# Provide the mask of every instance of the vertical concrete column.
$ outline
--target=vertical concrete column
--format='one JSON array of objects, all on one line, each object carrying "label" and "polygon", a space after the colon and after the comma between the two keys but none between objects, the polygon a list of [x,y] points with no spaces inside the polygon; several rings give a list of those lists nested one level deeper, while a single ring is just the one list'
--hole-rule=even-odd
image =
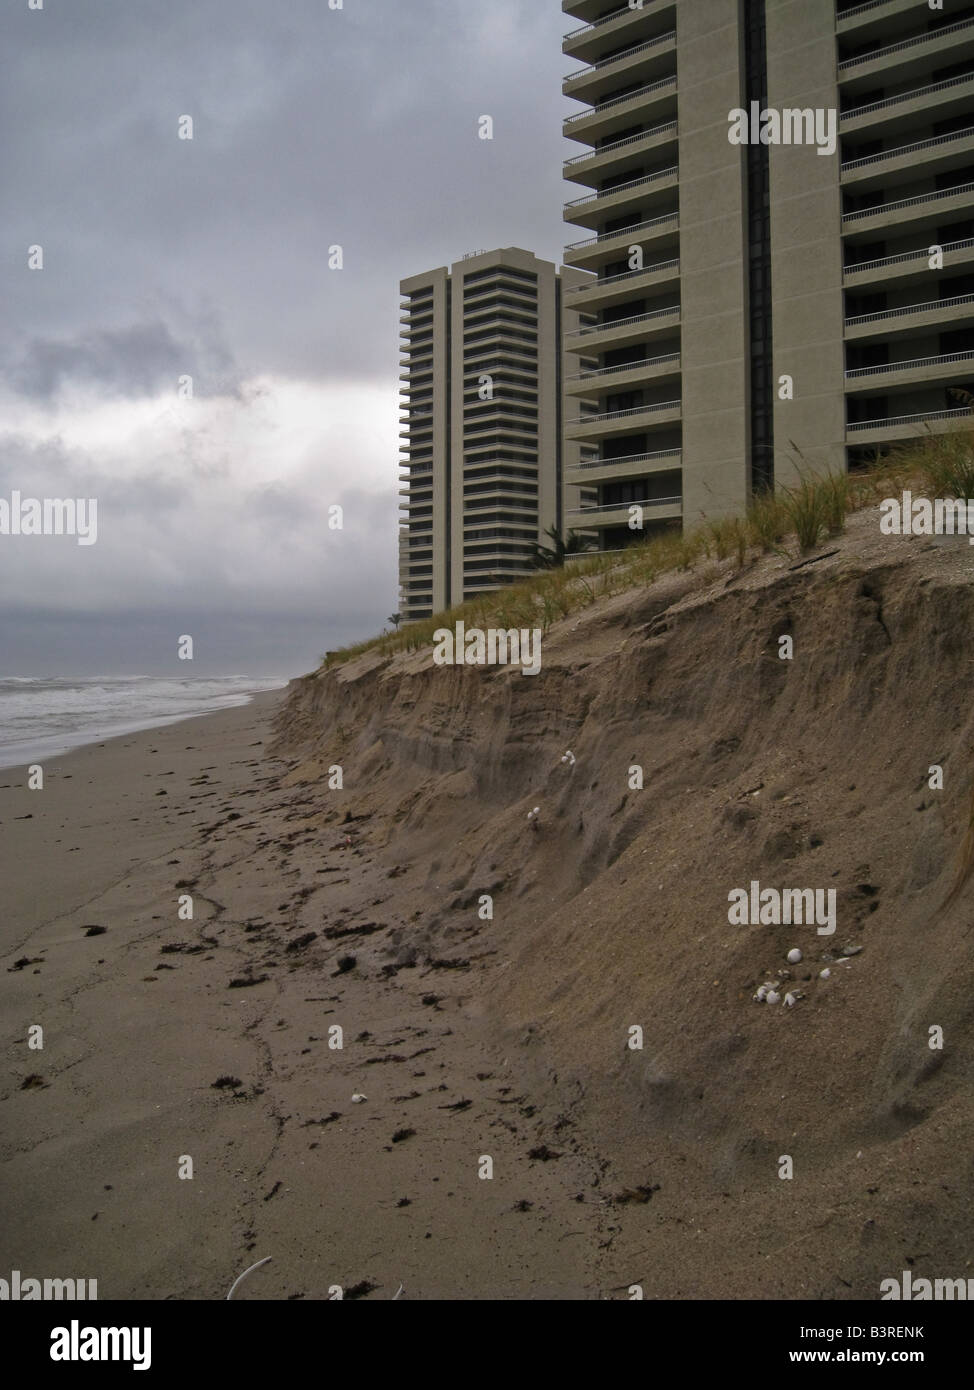
[{"label": "vertical concrete column", "polygon": [[474,268],[481,269],[481,257],[455,264],[451,268],[452,304],[451,329],[452,341],[449,368],[452,405],[449,424],[451,445],[450,477],[451,501],[449,529],[450,545],[449,571],[451,588],[450,603],[455,605],[463,601],[464,525],[464,363],[464,276]]},{"label": "vertical concrete column", "polygon": [[[834,153],[819,155],[816,145],[770,145],[775,467],[776,484],[793,484],[799,471],[845,470],[844,346],[840,174],[841,150],[837,141]],[[838,107],[834,6],[830,3],[811,3],[807,0],[767,0],[768,107],[835,111]],[[782,399],[781,377],[792,378],[794,399]]]},{"label": "vertical concrete column", "polygon": [[[739,0],[692,0],[677,6],[679,160],[683,490],[684,526],[691,527],[702,518],[743,512],[748,496],[748,330],[747,325],[745,168],[741,149],[728,141],[728,113],[742,104],[743,78]],[[832,8],[814,0],[815,7]]]},{"label": "vertical concrete column", "polygon": [[558,466],[560,449],[558,396],[560,381],[561,342],[557,329],[559,315],[556,306],[556,298],[562,290],[553,263],[537,261],[535,265],[538,275],[538,363],[538,544],[550,545],[550,539],[544,534],[547,529],[556,525],[558,518]]},{"label": "vertical concrete column", "polygon": [[449,522],[450,502],[448,469],[450,420],[449,415],[449,363],[447,350],[449,313],[449,274],[444,266],[434,272],[434,418],[433,492],[433,612],[441,611],[449,602],[448,573],[446,563],[446,545]]},{"label": "vertical concrete column", "polygon": [[569,529],[568,514],[580,506],[580,488],[573,478],[581,458],[582,448],[576,441],[566,438],[566,426],[581,413],[580,398],[567,393],[567,378],[581,370],[579,358],[566,350],[566,338],[581,326],[581,314],[575,306],[578,296],[571,290],[592,282],[592,276],[571,267],[563,267],[560,274],[559,291],[561,302],[561,339],[558,345],[560,362],[561,458],[562,469],[560,481],[562,529],[566,536]]}]

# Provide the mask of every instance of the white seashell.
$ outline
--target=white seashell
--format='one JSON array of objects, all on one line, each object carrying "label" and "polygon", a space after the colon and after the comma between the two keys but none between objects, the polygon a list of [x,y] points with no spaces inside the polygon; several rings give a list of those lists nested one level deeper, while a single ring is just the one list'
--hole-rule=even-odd
[{"label": "white seashell", "polygon": [[361,1093],[356,1093],[351,1097],[352,1103],[361,1103],[367,1101],[367,1096]]},{"label": "white seashell", "polygon": [[779,1003],[781,996],[777,991],[772,989],[768,993],[766,997],[766,1002],[773,1005]]},{"label": "white seashell", "polygon": [[819,979],[829,979],[831,975],[830,969],[826,967],[820,972]]},{"label": "white seashell", "polygon": [[801,949],[795,948],[788,952],[787,957],[788,964],[796,964],[801,962],[803,957]]},{"label": "white seashell", "polygon": [[793,1007],[796,1002],[796,996],[789,991],[785,996],[783,1003],[789,1007]]},{"label": "white seashell", "polygon": [[764,1002],[767,994],[767,986],[762,985],[754,995],[753,999],[758,1002]]}]

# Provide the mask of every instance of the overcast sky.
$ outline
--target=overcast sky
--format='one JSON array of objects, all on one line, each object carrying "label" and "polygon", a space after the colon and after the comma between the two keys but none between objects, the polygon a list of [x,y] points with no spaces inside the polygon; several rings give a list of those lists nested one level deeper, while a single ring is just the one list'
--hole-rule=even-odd
[{"label": "overcast sky", "polygon": [[[311,668],[326,649],[373,634],[397,607],[399,280],[481,248],[519,245],[558,262],[564,245],[561,118],[575,106],[560,95],[560,78],[575,65],[560,52],[567,21],[557,0],[347,0],[336,10],[325,0],[42,0],[3,0],[0,34],[0,191],[4,211],[0,268],[0,496],[98,498],[98,543],[81,547],[70,537],[0,536],[0,675],[171,673],[180,634],[196,638],[195,674],[294,675]],[[494,117],[494,141],[477,138],[482,114]],[[344,529],[328,529],[329,506],[343,507]],[[327,267],[331,245],[343,247],[344,269]],[[32,246],[43,247],[43,270],[27,268]],[[179,139],[180,117],[192,116],[193,140]],[[184,376],[193,377],[193,399],[177,394]]]}]

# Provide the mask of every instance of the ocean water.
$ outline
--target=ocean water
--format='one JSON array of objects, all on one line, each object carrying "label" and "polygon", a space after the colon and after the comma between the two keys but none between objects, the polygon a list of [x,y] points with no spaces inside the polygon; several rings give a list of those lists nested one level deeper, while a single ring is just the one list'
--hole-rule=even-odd
[{"label": "ocean water", "polygon": [[174,723],[182,719],[248,703],[253,694],[286,686],[288,678],[262,679],[239,675],[209,678],[162,678],[136,675],[127,677],[59,678],[0,678],[0,768],[14,767],[123,734]]}]

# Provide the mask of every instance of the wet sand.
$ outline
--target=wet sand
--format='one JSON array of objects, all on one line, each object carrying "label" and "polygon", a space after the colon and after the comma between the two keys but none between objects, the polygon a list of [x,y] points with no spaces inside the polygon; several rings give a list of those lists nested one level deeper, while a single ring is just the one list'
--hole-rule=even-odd
[{"label": "wet sand", "polygon": [[[409,940],[409,872],[382,860],[383,834],[351,816],[346,793],[286,784],[286,765],[265,756],[269,719],[283,698],[275,691],[247,706],[120,738],[46,762],[44,790],[27,791],[23,768],[0,773],[0,825],[5,853],[0,1012],[9,1067],[2,1098],[0,1273],[97,1280],[99,1298],[222,1299],[236,1275],[266,1255],[274,1257],[239,1287],[235,1299],[361,1297],[443,1298],[592,1297],[587,1251],[600,1211],[575,1200],[594,1179],[583,1159],[528,1158],[520,1116],[534,1108],[483,1016],[472,980],[483,967],[463,944],[434,966],[420,960]],[[193,920],[180,920],[180,899],[192,897]],[[43,1028],[43,1049],[27,1046],[34,1026]]]}]

